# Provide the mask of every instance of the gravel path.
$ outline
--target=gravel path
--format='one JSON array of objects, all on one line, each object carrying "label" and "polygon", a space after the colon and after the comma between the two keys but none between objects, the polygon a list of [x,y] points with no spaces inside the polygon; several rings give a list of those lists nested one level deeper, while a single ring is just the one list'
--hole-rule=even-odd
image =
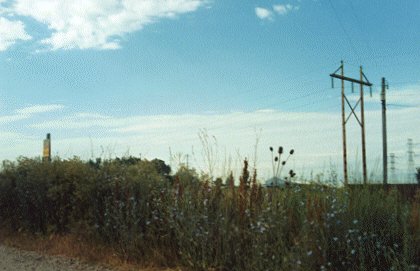
[{"label": "gravel path", "polygon": [[87,271],[112,271],[102,267],[84,264],[79,262],[75,260],[62,257],[43,256],[34,252],[24,251],[0,245],[0,271],[70,271],[82,270]]}]

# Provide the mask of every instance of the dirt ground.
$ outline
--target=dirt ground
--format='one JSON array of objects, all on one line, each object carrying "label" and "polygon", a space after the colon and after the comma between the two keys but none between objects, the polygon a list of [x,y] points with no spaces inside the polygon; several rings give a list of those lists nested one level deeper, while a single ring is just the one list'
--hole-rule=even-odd
[{"label": "dirt ground", "polygon": [[79,262],[75,260],[57,256],[46,256],[38,254],[34,252],[20,250],[2,245],[0,245],[0,271],[70,271],[82,270],[91,271],[113,271],[104,267],[89,265]]}]

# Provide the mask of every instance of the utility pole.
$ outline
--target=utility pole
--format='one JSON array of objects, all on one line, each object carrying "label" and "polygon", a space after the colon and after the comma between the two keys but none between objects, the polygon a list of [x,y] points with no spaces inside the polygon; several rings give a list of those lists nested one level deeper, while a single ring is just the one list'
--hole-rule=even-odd
[{"label": "utility pole", "polygon": [[[334,73],[330,74],[333,81],[335,77],[336,78],[341,80],[341,99],[342,103],[341,107],[342,111],[342,122],[343,144],[343,152],[344,180],[344,184],[348,185],[347,160],[346,131],[346,124],[351,116],[354,115],[354,116],[361,127],[362,147],[363,178],[364,184],[367,184],[367,177],[366,154],[365,131],[364,108],[364,91],[363,87],[367,86],[371,87],[372,85],[366,77],[363,72],[362,66],[360,66],[360,80],[355,79],[344,76],[344,64],[341,60],[341,65]],[[354,82],[355,83],[360,85],[360,98],[354,106],[351,105],[345,94],[345,81],[351,82],[353,87]],[[345,118],[345,101],[351,109],[351,111],[347,118]],[[361,118],[360,121],[354,109],[360,104],[361,110]],[[336,73],[341,70],[340,74]]]},{"label": "utility pole", "polygon": [[413,141],[410,137],[407,141],[407,145],[408,149],[407,154],[408,154],[407,175],[407,180],[408,182],[412,182],[414,179],[415,174],[414,157],[413,145],[414,147]]},{"label": "utility pole", "polygon": [[387,138],[386,117],[386,88],[388,88],[385,78],[382,78],[382,89],[381,93],[382,113],[382,121],[383,151],[383,182],[384,186],[386,186],[388,182],[388,174],[387,153]]},{"label": "utility pole", "polygon": [[188,170],[189,168],[189,154],[187,154],[186,157],[186,166]]},{"label": "utility pole", "polygon": [[361,127],[362,147],[362,154],[363,174],[363,180],[364,184],[367,184],[367,173],[366,156],[366,152],[365,133],[365,129],[364,110],[364,99],[363,80],[363,75],[364,77],[362,66],[360,66],[360,82],[362,82],[360,85],[360,90],[361,118]]},{"label": "utility pole", "polygon": [[[347,153],[346,132],[346,128],[345,123],[346,125],[345,114],[345,85],[344,80],[341,80],[341,96],[342,122],[343,152],[343,159],[344,173],[344,177],[345,185],[348,185],[348,180],[347,161]],[[341,76],[344,77],[344,64],[342,60],[341,63]]]}]

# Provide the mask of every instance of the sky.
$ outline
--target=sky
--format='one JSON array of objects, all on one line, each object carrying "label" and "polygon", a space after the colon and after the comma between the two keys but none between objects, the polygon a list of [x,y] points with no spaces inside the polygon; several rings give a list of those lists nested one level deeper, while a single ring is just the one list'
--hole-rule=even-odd
[{"label": "sky", "polygon": [[[272,176],[272,164],[269,146],[296,150],[285,169],[293,169],[301,176],[327,176],[335,171],[342,173],[341,82],[335,80],[333,89],[330,76],[344,60],[344,72],[347,77],[359,78],[360,65],[373,87],[364,89],[368,170],[373,180],[380,180],[382,172],[381,77],[387,78],[388,151],[395,154],[395,179],[404,179],[408,169],[407,138],[413,139],[415,166],[420,166],[420,107],[420,35],[420,1],[342,0],[259,0],[253,1],[205,0],[0,0],[0,159],[15,160],[18,156],[37,157],[42,154],[42,141],[47,133],[52,133],[52,155],[66,159],[76,156],[86,160],[97,157],[109,158],[131,155],[149,159],[160,158],[175,168],[182,162],[200,171],[225,176],[230,171],[239,173],[243,158],[248,158],[263,179]],[[361,133],[355,117],[351,117],[347,125],[349,167],[352,178],[360,179],[361,163]],[[346,94],[353,105],[358,101],[359,87],[346,84]],[[346,106],[346,114],[352,111]]]}]

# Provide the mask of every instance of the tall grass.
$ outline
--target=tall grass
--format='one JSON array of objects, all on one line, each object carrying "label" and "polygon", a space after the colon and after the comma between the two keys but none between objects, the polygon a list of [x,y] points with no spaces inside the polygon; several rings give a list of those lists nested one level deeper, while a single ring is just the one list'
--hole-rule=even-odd
[{"label": "tall grass", "polygon": [[181,167],[174,175],[169,175],[164,163],[158,160],[122,159],[105,161],[85,162],[78,159],[64,160],[56,159],[48,164],[36,159],[19,158],[16,162],[4,161],[0,176],[0,223],[15,230],[43,234],[72,232],[114,248],[122,258],[132,261],[143,261],[147,259],[156,264],[168,266],[174,265],[193,270],[418,270],[420,266],[420,193],[413,199],[405,199],[396,191],[373,190],[368,188],[352,189],[313,185],[292,185],[283,189],[277,188],[264,188],[259,185],[256,171],[250,172],[246,160],[237,188],[232,176],[212,182],[207,178],[201,177],[192,169]]}]

